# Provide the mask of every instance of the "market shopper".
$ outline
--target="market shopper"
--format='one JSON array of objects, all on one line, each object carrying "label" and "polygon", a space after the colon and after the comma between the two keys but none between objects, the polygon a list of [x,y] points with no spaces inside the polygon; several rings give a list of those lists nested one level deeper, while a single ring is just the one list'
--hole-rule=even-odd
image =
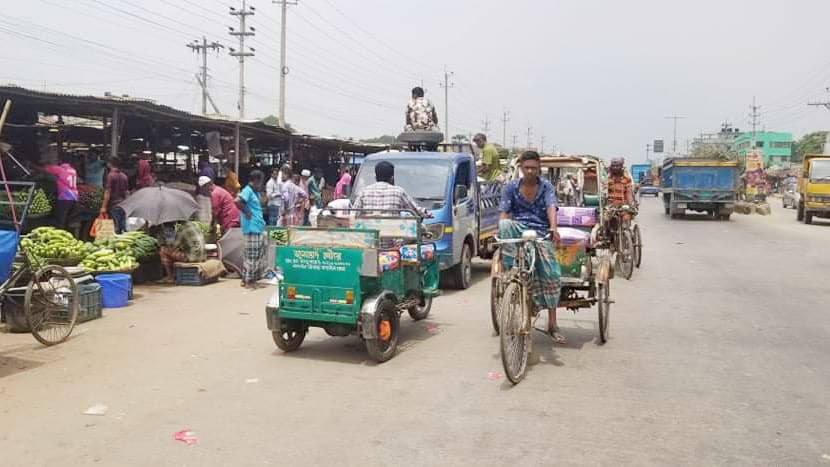
[{"label": "market shopper", "polygon": [[137,165],[136,186],[136,190],[153,186],[156,182],[155,176],[153,174],[151,164],[147,159],[142,157],[138,160]]},{"label": "market shopper", "polygon": [[212,180],[210,181],[215,181],[216,177],[216,174],[214,170],[211,166],[207,158],[203,158],[199,163],[199,170],[200,168],[199,176],[206,176]]},{"label": "market shopper", "polygon": [[249,176],[249,182],[242,190],[236,199],[236,205],[241,212],[240,219],[244,240],[244,254],[242,279],[241,286],[253,288],[261,277],[262,261],[265,252],[264,231],[265,223],[258,193],[262,189],[264,174],[258,170],[253,170]]},{"label": "market shopper", "polygon": [[68,226],[70,217],[73,212],[78,199],[77,178],[77,173],[73,167],[65,160],[61,165],[55,164],[49,164],[39,169],[55,178],[57,193],[57,198],[55,208],[55,223],[57,228],[66,229]]},{"label": "market shopper", "polygon": [[322,191],[325,181],[323,178],[322,172],[319,168],[314,170],[314,174],[308,181],[308,188],[307,193],[309,197],[310,205],[317,208],[322,208]]},{"label": "market shopper", "polygon": [[195,222],[187,221],[178,224],[170,223],[165,224],[162,229],[163,235],[161,241],[160,258],[164,273],[163,282],[171,282],[175,281],[174,268],[176,262],[197,263],[204,262],[207,258],[205,240],[201,230]]},{"label": "market shopper", "polygon": [[299,175],[289,173],[289,179],[283,184],[282,189],[285,210],[284,219],[285,226],[298,226],[303,225],[304,217],[304,207],[309,195],[300,187],[301,180]]},{"label": "market shopper", "polygon": [[241,188],[239,180],[238,175],[234,169],[234,164],[229,161],[225,163],[225,178],[224,189],[233,196],[237,196]]},{"label": "market shopper", "polygon": [[309,226],[309,212],[311,205],[310,200],[309,189],[309,185],[312,173],[307,169],[303,169],[300,174],[300,180],[299,185],[302,191],[306,194],[306,198],[303,202],[302,209],[302,225]]},{"label": "market shopper", "polygon": [[128,197],[128,178],[120,169],[120,161],[118,157],[114,156],[108,161],[109,172],[106,178],[105,188],[102,205],[100,211],[101,215],[109,215],[114,222],[116,233],[123,233],[126,228],[126,215],[123,209],[117,206]]},{"label": "market shopper", "polygon": [[87,155],[84,164],[84,180],[85,184],[100,188],[103,188],[104,184],[104,176],[107,166],[105,161],[101,160],[100,153],[97,149],[92,149]]},{"label": "market shopper", "polygon": [[283,214],[284,207],[283,192],[283,182],[280,180],[281,176],[281,171],[276,168],[272,170],[272,175],[266,184],[267,205],[268,217],[268,225],[275,226],[281,225],[281,218]]},{"label": "market shopper", "polygon": [[339,199],[348,198],[350,195],[352,179],[351,175],[347,166],[345,164],[341,166],[340,173],[340,177],[338,181],[335,186],[334,193],[334,199]]},{"label": "market shopper", "polygon": [[232,195],[222,187],[216,186],[208,177],[200,177],[198,181],[200,193],[204,196],[210,197],[211,201],[212,220],[211,225],[219,225],[222,234],[233,228],[238,228],[240,225],[240,212],[235,203]]}]

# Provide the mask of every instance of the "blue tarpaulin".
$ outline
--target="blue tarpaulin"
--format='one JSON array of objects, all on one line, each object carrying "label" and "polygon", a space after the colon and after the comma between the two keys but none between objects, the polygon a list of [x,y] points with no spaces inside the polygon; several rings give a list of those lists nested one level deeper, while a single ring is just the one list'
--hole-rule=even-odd
[{"label": "blue tarpaulin", "polygon": [[11,273],[13,264],[17,251],[19,237],[17,231],[11,230],[0,230],[0,283],[5,282],[9,277]]}]

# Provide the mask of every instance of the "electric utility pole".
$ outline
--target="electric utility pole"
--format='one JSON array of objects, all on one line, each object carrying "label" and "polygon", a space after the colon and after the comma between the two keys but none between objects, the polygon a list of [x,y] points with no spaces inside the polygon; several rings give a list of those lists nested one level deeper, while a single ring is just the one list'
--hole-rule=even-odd
[{"label": "electric utility pole", "polygon": [[507,123],[510,121],[509,112],[507,109],[504,109],[503,114],[501,121],[503,125],[503,141],[502,143],[503,147],[507,148]]},{"label": "electric utility pole", "polygon": [[491,123],[489,119],[488,115],[485,115],[485,118],[482,124],[483,133],[487,136],[489,137],[490,123]]},{"label": "electric utility pole", "polygon": [[286,100],[286,79],[289,72],[286,62],[287,30],[287,11],[289,5],[297,5],[298,1],[280,0],[273,0],[273,4],[281,4],[281,31],[280,54],[280,72],[279,95],[279,108],[278,112],[279,126],[286,128],[285,114]]},{"label": "electric utility pole", "polygon": [[527,129],[527,149],[529,150],[532,146],[532,127],[529,125]]},{"label": "electric utility pole", "polygon": [[445,112],[444,119],[445,137],[445,141],[451,141],[450,129],[449,122],[449,89],[455,86],[450,80],[454,73],[447,70],[445,65],[444,72],[444,81],[440,86],[444,88],[445,98]]},{"label": "electric utility pole", "polygon": [[751,107],[750,105],[749,123],[752,127],[752,138],[751,149],[755,150],[757,142],[756,131],[759,124],[760,113],[759,111],[761,107],[756,104],[756,99],[757,98],[753,97],[753,101]]},{"label": "electric utility pole", "polygon": [[651,144],[646,144],[646,160],[649,164],[651,162],[650,160],[650,156]]},{"label": "electric utility pole", "polygon": [[238,31],[229,26],[229,35],[238,37],[239,43],[239,51],[229,47],[230,56],[237,57],[239,61],[239,100],[238,104],[239,110],[239,120],[244,119],[245,113],[245,87],[244,62],[246,57],[253,57],[256,49],[250,48],[248,53],[245,49],[245,38],[255,36],[255,28],[246,26],[246,18],[255,14],[255,8],[247,6],[246,0],[242,0],[242,6],[240,10],[230,6],[230,15],[239,17],[239,27]]},{"label": "electric utility pole", "polygon": [[218,51],[219,49],[224,48],[220,43],[213,41],[215,42],[208,43],[204,35],[200,44],[199,40],[195,40],[191,43],[187,44],[186,46],[196,53],[201,54],[202,58],[201,75],[200,83],[202,88],[202,115],[207,115],[207,105],[208,97],[207,84],[208,80],[207,69],[207,54],[208,50]]},{"label": "electric utility pole", "polygon": [[513,142],[512,146],[514,150],[514,152],[517,148],[518,140],[518,135],[514,133],[512,136],[512,140]]},{"label": "electric utility pole", "polygon": [[545,136],[541,134],[540,139],[540,155],[544,155],[545,140]]},{"label": "electric utility pole", "polygon": [[674,115],[672,116],[666,117],[666,119],[672,119],[674,124],[673,137],[673,154],[676,154],[677,146],[677,124],[678,120],[683,119],[686,117]]}]

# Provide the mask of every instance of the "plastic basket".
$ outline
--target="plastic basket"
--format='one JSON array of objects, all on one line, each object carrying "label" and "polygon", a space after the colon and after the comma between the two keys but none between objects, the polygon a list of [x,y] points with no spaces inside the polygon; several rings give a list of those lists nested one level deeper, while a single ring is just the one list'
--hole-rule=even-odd
[{"label": "plastic basket", "polygon": [[102,294],[100,284],[93,283],[83,284],[78,285],[79,303],[79,309],[77,322],[80,323],[103,317],[102,316]]},{"label": "plastic basket", "polygon": [[204,279],[201,275],[198,267],[190,266],[175,266],[175,281],[176,285],[195,286],[200,286],[216,282],[218,281],[218,277],[207,280]]}]

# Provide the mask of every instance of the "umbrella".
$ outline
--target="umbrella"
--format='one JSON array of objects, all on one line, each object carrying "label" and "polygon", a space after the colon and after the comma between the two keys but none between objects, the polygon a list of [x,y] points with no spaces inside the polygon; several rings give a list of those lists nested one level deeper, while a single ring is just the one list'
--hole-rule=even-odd
[{"label": "umbrella", "polygon": [[191,195],[185,192],[160,186],[153,186],[138,190],[118,205],[125,211],[127,217],[136,217],[144,219],[151,225],[158,225],[169,222],[189,220],[199,207]]},{"label": "umbrella", "polygon": [[231,228],[218,241],[220,260],[230,269],[235,271],[240,274],[243,270],[244,252],[244,239],[240,228]]}]

